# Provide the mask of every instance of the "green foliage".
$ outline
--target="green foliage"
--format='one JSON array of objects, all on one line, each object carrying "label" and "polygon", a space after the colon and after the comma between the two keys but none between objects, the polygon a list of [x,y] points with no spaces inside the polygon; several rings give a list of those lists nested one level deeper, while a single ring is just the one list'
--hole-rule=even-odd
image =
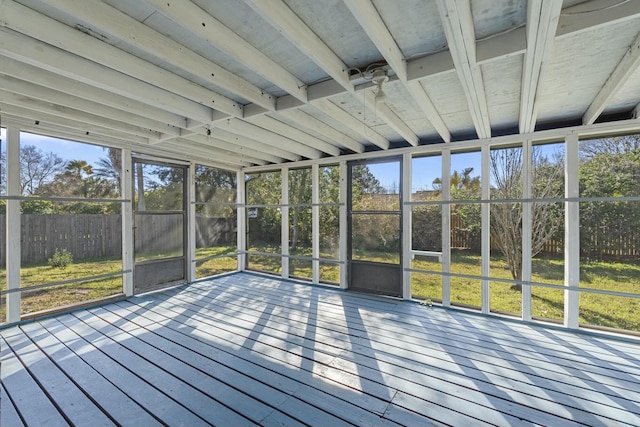
[{"label": "green foliage", "polygon": [[[640,248],[640,239],[637,232],[640,227],[640,203],[636,202],[599,201],[580,204],[581,250],[591,258],[602,259],[606,252],[628,249],[624,247],[630,245],[636,248]],[[581,164],[579,172],[581,197],[615,197],[636,196],[640,195],[640,148],[625,152],[601,152],[591,156]],[[635,238],[633,242],[628,239]]]},{"label": "green foliage", "polygon": [[52,257],[48,259],[48,264],[53,268],[58,268],[63,270],[67,268],[71,264],[73,263],[73,256],[71,252],[66,249],[59,250],[57,247]]},{"label": "green foliage", "polygon": [[21,209],[22,213],[27,214],[53,214],[55,211],[54,205],[51,201],[34,199],[35,200],[25,200],[21,202]]}]

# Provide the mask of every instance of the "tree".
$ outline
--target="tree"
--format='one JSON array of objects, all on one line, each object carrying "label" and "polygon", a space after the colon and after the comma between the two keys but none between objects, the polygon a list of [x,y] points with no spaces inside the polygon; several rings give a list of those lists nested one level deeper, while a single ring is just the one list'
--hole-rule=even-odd
[{"label": "tree", "polygon": [[51,151],[46,153],[32,145],[23,145],[20,151],[20,163],[21,193],[24,195],[37,195],[39,190],[43,185],[51,182],[55,176],[64,171],[65,162],[61,157]]},{"label": "tree", "polygon": [[609,154],[611,155],[622,154],[634,151],[640,150],[640,135],[624,135],[626,136],[613,137],[601,139],[597,139],[585,140],[580,142],[580,156],[582,161],[585,162],[591,160],[601,154]]},{"label": "tree", "polygon": [[[491,212],[491,237],[504,257],[513,280],[522,280],[522,202],[493,202]],[[492,199],[512,200],[522,198],[522,150],[518,148],[511,148],[491,151]],[[557,157],[551,161],[538,150],[532,151],[532,198],[555,198],[562,197],[562,183],[564,168],[563,162]],[[556,233],[562,223],[562,216],[554,203],[532,203],[532,222],[531,226],[532,256],[538,255],[544,247],[544,243]],[[512,289],[521,290],[521,284],[515,284]]]},{"label": "tree", "polygon": [[[581,249],[591,257],[601,259],[606,250],[626,250],[625,244],[640,247],[640,243],[637,232],[640,228],[640,206],[639,202],[617,201],[595,201],[581,204],[580,209]],[[579,172],[581,197],[624,197],[640,195],[640,147],[626,151],[603,152],[593,155],[589,160],[581,164]]]}]

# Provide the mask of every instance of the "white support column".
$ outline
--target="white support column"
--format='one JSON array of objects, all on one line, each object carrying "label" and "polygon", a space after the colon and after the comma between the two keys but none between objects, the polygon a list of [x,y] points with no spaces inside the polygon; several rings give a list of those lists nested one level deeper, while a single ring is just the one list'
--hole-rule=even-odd
[{"label": "white support column", "polygon": [[402,211],[402,234],[401,238],[402,244],[402,256],[403,282],[403,299],[411,299],[411,272],[403,270],[411,267],[412,253],[411,255],[412,245],[412,206],[405,203],[411,201],[412,185],[412,157],[411,153],[404,153],[402,160],[402,198],[403,203],[401,207]]},{"label": "white support column", "polygon": [[237,190],[236,203],[238,204],[237,209],[237,250],[239,254],[237,257],[237,269],[243,272],[246,268],[246,263],[247,257],[246,253],[247,247],[247,223],[246,218],[247,218],[245,193],[246,189],[245,184],[245,175],[243,171],[238,171],[236,176]]},{"label": "white support column", "polygon": [[312,256],[314,259],[312,262],[312,282],[317,284],[319,282],[320,276],[319,278],[320,267],[318,259],[320,256],[320,213],[319,206],[320,200],[319,177],[319,164],[313,164],[311,169],[312,175],[312,252]]},{"label": "white support column", "polygon": [[123,199],[128,200],[122,204],[122,263],[124,272],[123,277],[123,292],[128,296],[133,295],[134,289],[133,273],[134,259],[134,245],[133,200],[133,179],[131,150],[127,149],[123,149],[121,153],[122,162],[121,179],[121,194]]},{"label": "white support column", "polygon": [[[490,274],[490,207],[489,203],[481,203],[481,275],[487,278]],[[490,147],[486,145],[482,147],[481,172],[481,196],[482,200],[490,200],[490,190],[491,186],[490,179]],[[490,313],[490,283],[488,279],[482,279],[482,313]]]},{"label": "white support column", "polygon": [[[532,203],[524,202],[522,206],[522,281],[531,281],[532,275]],[[532,147],[531,140],[526,140],[523,145],[523,162],[522,177],[523,199],[532,199],[532,172],[533,168],[532,161]],[[532,302],[531,298],[532,294],[532,288],[528,285],[523,285],[521,295],[522,299],[521,306],[523,320],[528,321],[532,320]]]},{"label": "white support column", "polygon": [[[21,256],[21,230],[20,199],[8,199],[6,205],[6,290],[19,289],[21,285],[20,278]],[[16,126],[9,125],[7,129],[7,197],[21,197],[20,186],[20,129]],[[21,292],[8,293],[6,300],[6,322],[11,323],[20,321],[21,315]]]},{"label": "white support column", "polygon": [[289,257],[288,259],[289,251],[289,206],[288,208],[289,200],[289,184],[288,167],[282,167],[281,170],[281,254],[283,255],[281,259],[282,271],[282,278],[289,278]]},{"label": "white support column", "polygon": [[[451,267],[451,205],[447,202],[451,200],[451,186],[450,182],[451,172],[451,150],[447,148],[442,150],[442,165],[441,180],[442,184],[441,191],[442,199],[443,203],[441,208],[442,214],[442,273],[450,273]],[[450,275],[442,275],[442,305],[446,307],[450,306],[451,302]]]},{"label": "white support column", "polygon": [[188,247],[187,254],[187,282],[192,282],[197,278],[196,273],[196,263],[194,262],[196,258],[196,215],[195,213],[196,207],[195,203],[196,199],[195,184],[196,170],[196,166],[195,162],[191,162],[189,166],[188,180],[187,209],[188,226],[187,247]]},{"label": "white support column", "polygon": [[347,205],[347,165],[346,161],[341,161],[339,165],[339,200],[340,206],[339,229],[339,259],[341,263],[340,266],[340,288],[344,289],[348,289],[348,280],[347,273],[348,269],[347,262],[347,237],[348,232],[347,219],[348,212],[347,211],[348,206]]},{"label": "white support column", "polygon": [[[565,286],[579,287],[580,267],[580,252],[579,203],[575,201],[565,201]],[[565,173],[565,198],[579,198],[579,181],[578,177],[579,165],[579,145],[577,133],[566,136],[565,143],[566,160]],[[566,289],[564,297],[564,325],[568,328],[579,328],[579,291]]]}]

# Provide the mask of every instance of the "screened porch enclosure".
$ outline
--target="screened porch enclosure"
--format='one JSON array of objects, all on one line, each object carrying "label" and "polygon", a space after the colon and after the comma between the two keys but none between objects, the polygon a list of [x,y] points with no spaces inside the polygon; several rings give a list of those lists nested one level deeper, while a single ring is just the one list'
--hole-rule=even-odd
[{"label": "screened porch enclosure", "polygon": [[[637,424],[640,320],[640,0],[403,0],[400,4],[384,0],[0,0],[0,349],[2,353],[0,415],[8,424],[46,425],[50,419],[72,424],[92,413],[106,424],[123,424],[103,390],[117,391],[114,399],[135,411],[141,424],[175,424],[179,413],[195,424],[215,424],[212,413],[185,397],[195,396],[213,404],[230,424],[292,424],[439,425],[468,423],[567,425]],[[78,413],[57,395],[59,385],[92,402],[87,413]],[[29,393],[15,387],[25,379],[44,410],[37,414],[25,403]],[[202,372],[206,383],[191,382],[173,374],[176,367],[191,375]],[[151,394],[138,394],[124,384],[132,379]],[[219,396],[210,386],[224,383],[229,395]],[[98,374],[104,390],[84,383]],[[267,400],[244,386],[272,391]],[[64,356],[84,367],[82,373],[71,370]],[[224,368],[207,350],[226,359]],[[158,376],[146,376],[147,361]],[[169,406],[152,404],[150,395]]]}]

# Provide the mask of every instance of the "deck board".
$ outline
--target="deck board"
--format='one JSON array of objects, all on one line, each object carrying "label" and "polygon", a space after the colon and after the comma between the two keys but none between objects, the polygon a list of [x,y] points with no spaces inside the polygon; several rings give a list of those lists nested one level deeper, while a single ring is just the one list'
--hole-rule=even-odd
[{"label": "deck board", "polygon": [[608,338],[555,330],[374,296],[352,293],[246,273],[238,273],[1,330],[0,334],[1,368],[0,420],[6,425],[246,425],[283,426],[306,425],[408,426],[427,425],[542,425],[557,426],[640,425],[640,344]]}]

